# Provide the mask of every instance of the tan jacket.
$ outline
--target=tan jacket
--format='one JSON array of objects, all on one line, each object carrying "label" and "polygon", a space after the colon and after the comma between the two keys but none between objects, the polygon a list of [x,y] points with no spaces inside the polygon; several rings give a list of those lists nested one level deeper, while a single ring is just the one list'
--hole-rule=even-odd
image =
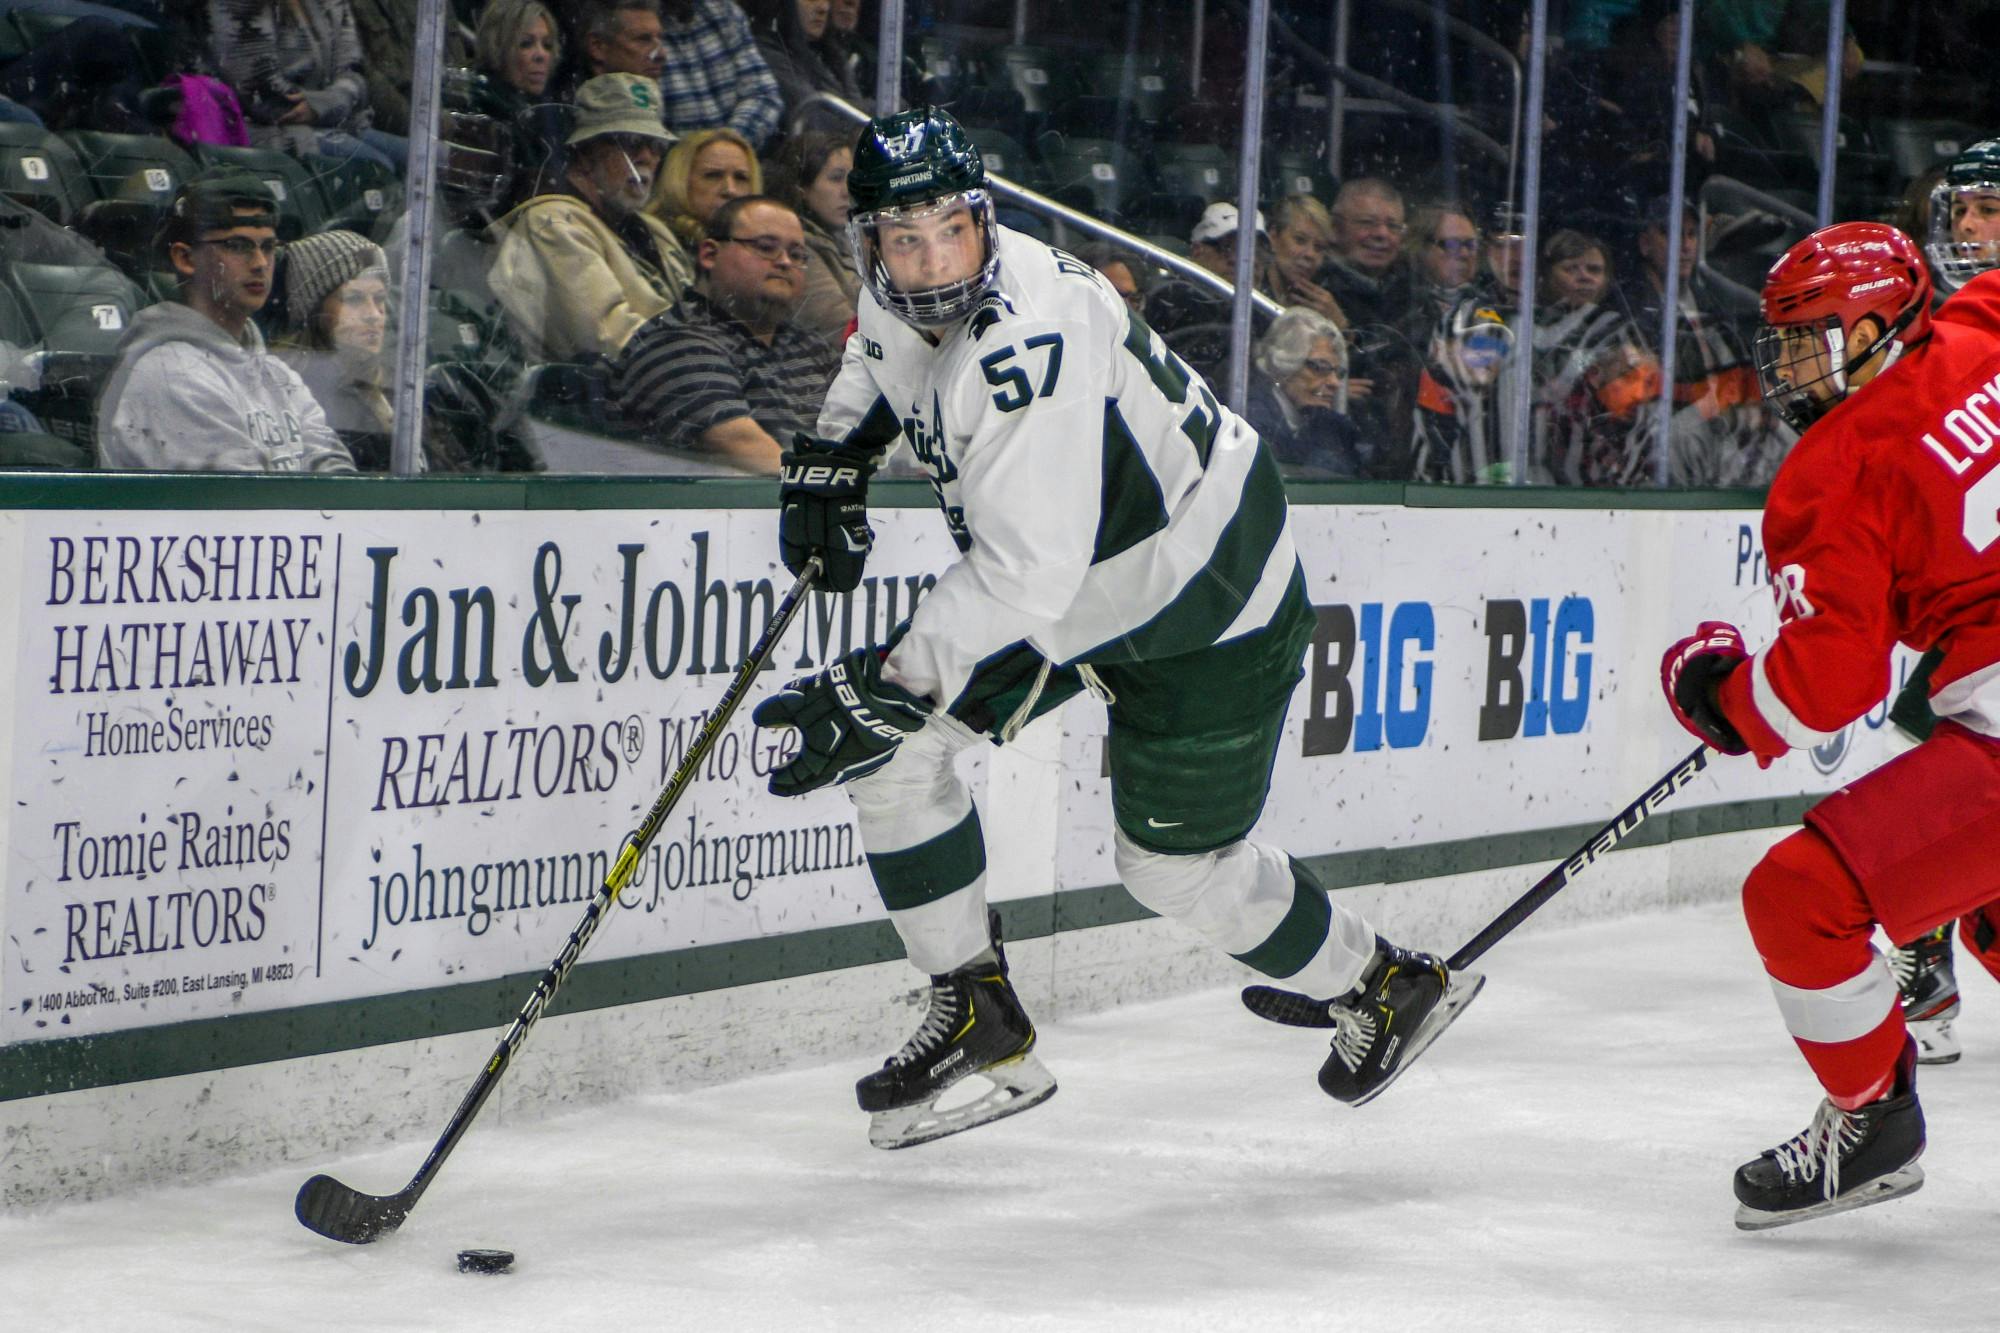
[{"label": "tan jacket", "polygon": [[653,239],[658,264],[640,264],[584,199],[565,194],[545,194],[528,199],[493,225],[500,244],[490,277],[492,288],[532,357],[569,362],[593,355],[614,358],[641,324],[673,305],[693,281],[693,262],[665,225],[643,214],[638,217]]},{"label": "tan jacket", "polygon": [[814,259],[807,270],[803,297],[790,322],[837,345],[847,325],[855,319],[861,285],[845,235],[834,235],[816,220],[801,213],[805,242]]}]

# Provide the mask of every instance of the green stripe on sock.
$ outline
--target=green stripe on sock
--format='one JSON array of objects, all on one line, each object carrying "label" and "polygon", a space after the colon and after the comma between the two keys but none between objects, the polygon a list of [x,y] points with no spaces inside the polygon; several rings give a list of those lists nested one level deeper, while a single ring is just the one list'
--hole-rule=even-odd
[{"label": "green stripe on sock", "polygon": [[1248,966],[1270,977],[1282,979],[1296,974],[1309,963],[1327,938],[1331,916],[1327,891],[1293,858],[1294,900],[1288,912],[1271,935],[1253,949],[1233,956]]},{"label": "green stripe on sock", "polygon": [[973,884],[985,870],[983,835],[975,806],[960,823],[939,836],[909,848],[881,854],[868,853],[867,860],[884,905],[891,911],[920,907]]}]

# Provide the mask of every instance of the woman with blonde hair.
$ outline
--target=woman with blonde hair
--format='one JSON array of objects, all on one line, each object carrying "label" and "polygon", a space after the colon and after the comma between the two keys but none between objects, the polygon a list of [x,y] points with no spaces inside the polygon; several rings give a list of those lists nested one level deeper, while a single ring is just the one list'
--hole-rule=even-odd
[{"label": "woman with blonde hair", "polygon": [[1344,330],[1350,323],[1335,298],[1315,280],[1332,247],[1333,223],[1326,206],[1309,194],[1295,194],[1279,200],[1270,212],[1269,251],[1258,286],[1283,306],[1311,309]]},{"label": "woman with blonde hair", "polygon": [[522,107],[542,100],[562,56],[560,29],[551,10],[540,0],[493,0],[482,14],[474,35],[474,66],[505,95],[512,93]]},{"label": "woman with blonde hair", "polygon": [[665,156],[647,212],[665,223],[690,250],[698,245],[709,217],[728,199],[765,192],[763,174],[752,144],[741,134],[725,126],[697,130],[683,136]]}]

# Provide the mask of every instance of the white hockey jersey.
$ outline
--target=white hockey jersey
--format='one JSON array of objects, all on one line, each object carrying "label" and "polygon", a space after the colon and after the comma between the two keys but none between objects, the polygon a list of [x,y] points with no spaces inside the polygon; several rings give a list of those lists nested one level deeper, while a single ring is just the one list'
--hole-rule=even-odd
[{"label": "white hockey jersey", "polygon": [[1174,656],[1253,632],[1269,623],[1298,572],[1281,476],[1252,428],[1223,405],[1087,264],[1021,233],[997,227],[1000,264],[996,287],[972,316],[949,328],[936,346],[867,296],[817,425],[821,437],[885,450],[901,434],[926,469],[964,559],[943,572],[885,663],[885,675],[945,706],[957,699],[984,660],[1025,640],[1057,665],[1114,663]]}]

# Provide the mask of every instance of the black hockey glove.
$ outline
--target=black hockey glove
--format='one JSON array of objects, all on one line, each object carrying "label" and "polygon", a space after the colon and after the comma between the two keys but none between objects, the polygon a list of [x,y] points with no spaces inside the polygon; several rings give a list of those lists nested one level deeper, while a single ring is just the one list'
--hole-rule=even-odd
[{"label": "black hockey glove", "polygon": [[922,727],[933,709],[929,702],[880,677],[883,649],[863,647],[834,662],[822,673],[794,681],[758,706],[752,716],[756,725],[768,728],[795,727],[800,732],[800,752],[771,775],[768,789],[778,796],[795,796],[870,773],[889,761],[904,738]]},{"label": "black hockey glove", "polygon": [[859,584],[873,537],[866,515],[866,486],[878,463],[873,451],[821,440],[800,433],[782,457],[779,534],[781,557],[787,569],[796,576],[815,555],[823,562],[819,586],[829,592],[848,592]]}]

